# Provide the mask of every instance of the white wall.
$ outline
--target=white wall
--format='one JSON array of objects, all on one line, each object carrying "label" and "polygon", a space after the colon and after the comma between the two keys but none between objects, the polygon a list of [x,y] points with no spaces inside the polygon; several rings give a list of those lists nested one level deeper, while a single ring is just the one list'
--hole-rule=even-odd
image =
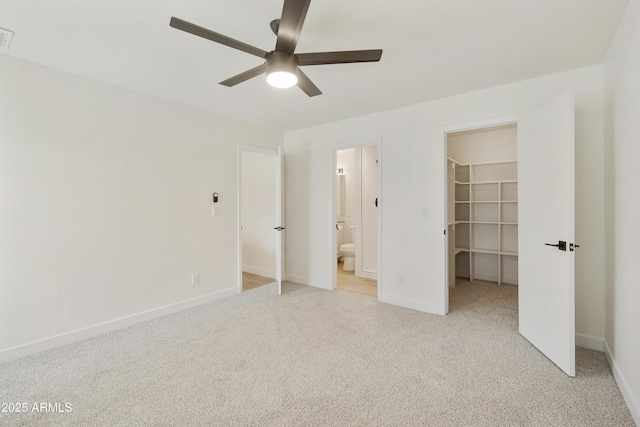
[{"label": "white wall", "polygon": [[517,126],[513,125],[507,125],[453,133],[448,135],[448,156],[453,159],[462,164],[479,163],[502,161],[517,160]]},{"label": "white wall", "polygon": [[[281,135],[73,75],[0,55],[0,360],[21,355],[19,350],[1,351],[99,325],[105,331],[105,322],[128,323],[127,317],[205,296],[219,296],[237,291],[237,144],[244,144],[274,148],[283,141]],[[211,217],[212,192],[219,192],[218,216]],[[200,274],[200,284],[192,287],[191,274]]]},{"label": "white wall", "polygon": [[640,239],[640,202],[638,187],[640,180],[640,170],[638,163],[640,156],[640,77],[640,0],[631,0],[605,61],[606,93],[607,97],[605,154],[607,193],[607,240],[606,330],[607,353],[615,375],[636,422],[640,426],[640,341],[638,329],[640,325],[640,289],[638,277],[638,243]]},{"label": "white wall", "polygon": [[243,271],[275,279],[276,254],[275,247],[275,232],[273,228],[277,225],[275,217],[276,179],[276,157],[249,151],[242,151],[241,181],[242,207],[242,255]]},{"label": "white wall", "polygon": [[[576,239],[582,246],[576,257],[576,318],[577,332],[589,342],[601,343],[604,335],[604,231],[604,215],[602,66],[592,66],[586,68],[407,107],[286,133],[285,146],[287,157],[287,273],[297,280],[327,289],[331,289],[331,241],[332,213],[329,208],[332,195],[332,150],[335,144],[346,141],[382,139],[381,169],[382,181],[380,213],[382,217],[382,249],[380,270],[381,290],[379,298],[383,301],[437,313],[444,313],[444,228],[446,223],[444,205],[445,147],[442,129],[446,126],[515,115],[532,110],[567,91],[574,91],[576,96],[576,211],[580,213],[577,222]],[[399,274],[404,274],[404,284],[397,283]],[[422,214],[427,208],[427,218]]]}]

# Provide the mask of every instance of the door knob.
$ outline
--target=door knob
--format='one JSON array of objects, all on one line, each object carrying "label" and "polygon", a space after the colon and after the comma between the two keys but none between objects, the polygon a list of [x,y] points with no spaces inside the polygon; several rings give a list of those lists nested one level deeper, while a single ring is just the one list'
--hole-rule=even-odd
[{"label": "door knob", "polygon": [[560,241],[556,244],[545,243],[545,245],[550,246],[556,247],[560,250],[562,251],[566,251],[566,241]]}]

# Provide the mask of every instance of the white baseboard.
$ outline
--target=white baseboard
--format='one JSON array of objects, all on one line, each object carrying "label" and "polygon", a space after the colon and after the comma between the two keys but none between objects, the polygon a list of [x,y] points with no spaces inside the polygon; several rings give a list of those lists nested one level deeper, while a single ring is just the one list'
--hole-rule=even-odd
[{"label": "white baseboard", "polygon": [[489,274],[484,275],[484,274],[475,272],[477,273],[474,274],[474,280],[478,280],[492,282],[497,282],[497,277],[494,276]]},{"label": "white baseboard", "polygon": [[581,347],[602,352],[604,351],[604,339],[602,338],[579,334],[575,334],[575,345]]},{"label": "white baseboard", "polygon": [[374,280],[378,280],[378,274],[376,273],[360,270],[361,271],[356,270],[355,275],[358,277],[360,277]]},{"label": "white baseboard", "polygon": [[616,362],[613,358],[611,350],[605,340],[603,344],[604,348],[604,353],[611,369],[615,380],[637,426],[640,426],[640,402],[628,385],[624,375],[620,370]]},{"label": "white baseboard", "polygon": [[243,265],[242,268],[243,272],[245,272],[262,276],[269,278],[275,279],[276,273],[275,275],[275,270],[273,270],[265,269],[257,267],[245,265]]},{"label": "white baseboard", "polygon": [[502,278],[502,284],[516,285],[517,287],[518,283],[518,277],[516,276],[503,275]]},{"label": "white baseboard", "polygon": [[0,351],[0,364],[17,359],[86,339],[98,336],[106,333],[169,314],[175,313],[190,308],[217,300],[232,295],[238,294],[240,290],[238,286],[191,299],[145,311],[95,325],[61,334],[13,347],[6,349]]},{"label": "white baseboard", "polygon": [[383,293],[381,293],[377,299],[382,302],[402,307],[416,310],[434,314],[444,315],[444,308],[436,304],[431,304],[391,295]]},{"label": "white baseboard", "polygon": [[331,284],[325,281],[311,279],[307,277],[293,275],[291,274],[286,274],[285,280],[293,282],[300,284],[328,290],[332,290],[333,288]]}]

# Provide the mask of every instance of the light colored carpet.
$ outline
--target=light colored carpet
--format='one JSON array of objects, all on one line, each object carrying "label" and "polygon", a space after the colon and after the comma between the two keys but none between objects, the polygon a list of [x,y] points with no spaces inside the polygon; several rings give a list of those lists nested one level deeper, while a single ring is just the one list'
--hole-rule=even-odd
[{"label": "light colored carpet", "polygon": [[288,425],[435,426],[631,426],[635,425],[601,353],[583,349],[577,350],[577,378],[567,377],[517,333],[517,287],[485,284],[458,285],[451,293],[451,313],[447,316],[432,315],[380,303],[376,299],[339,290],[330,292],[285,282],[283,296],[277,297],[275,285],[268,285],[229,298],[16,361],[0,365],[0,402],[46,402],[71,403],[71,413],[0,413],[0,426],[39,426],[70,425],[85,426]]}]

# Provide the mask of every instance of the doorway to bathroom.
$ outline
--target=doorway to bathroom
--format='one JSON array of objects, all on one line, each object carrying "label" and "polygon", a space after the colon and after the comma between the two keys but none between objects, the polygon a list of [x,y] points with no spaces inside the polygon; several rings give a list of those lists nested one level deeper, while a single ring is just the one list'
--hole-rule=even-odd
[{"label": "doorway to bathroom", "polygon": [[379,292],[378,276],[379,272],[379,229],[380,181],[379,142],[363,143],[351,145],[342,144],[334,150],[335,202],[334,221],[335,225],[334,254],[334,288],[377,297]]}]

